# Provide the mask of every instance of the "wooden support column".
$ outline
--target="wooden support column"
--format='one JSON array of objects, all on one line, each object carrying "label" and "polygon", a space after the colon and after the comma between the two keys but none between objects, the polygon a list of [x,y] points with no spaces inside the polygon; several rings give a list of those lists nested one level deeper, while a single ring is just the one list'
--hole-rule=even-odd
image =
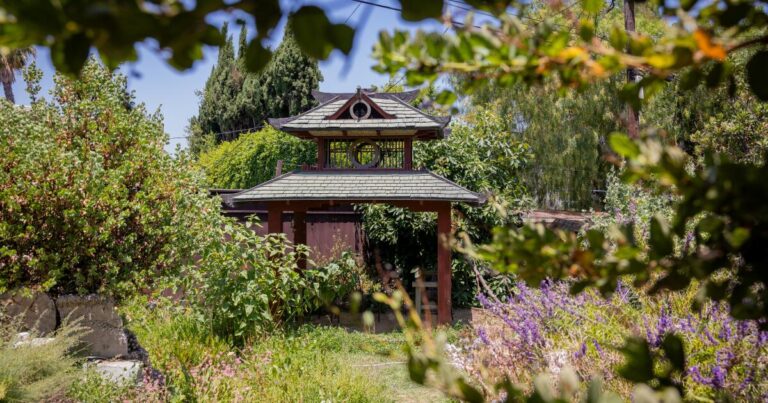
[{"label": "wooden support column", "polygon": [[283,232],[282,223],[282,207],[277,203],[272,202],[268,204],[267,231],[269,233],[279,233]]},{"label": "wooden support column", "polygon": [[440,206],[437,211],[438,215],[437,235],[438,239],[437,254],[437,275],[438,279],[437,318],[438,324],[449,324],[452,320],[451,295],[451,251],[449,243],[451,235],[451,203],[445,203]]},{"label": "wooden support column", "polygon": [[404,140],[404,169],[411,169],[413,168],[412,157],[412,147],[413,141],[410,137]]},{"label": "wooden support column", "polygon": [[[306,245],[307,243],[306,210],[294,210],[293,215],[293,243]],[[307,262],[307,258],[300,258],[297,263],[300,269],[306,269]]]},{"label": "wooden support column", "polygon": [[321,170],[325,168],[326,160],[326,151],[325,147],[326,143],[325,139],[321,138],[316,138],[317,156],[317,169]]}]

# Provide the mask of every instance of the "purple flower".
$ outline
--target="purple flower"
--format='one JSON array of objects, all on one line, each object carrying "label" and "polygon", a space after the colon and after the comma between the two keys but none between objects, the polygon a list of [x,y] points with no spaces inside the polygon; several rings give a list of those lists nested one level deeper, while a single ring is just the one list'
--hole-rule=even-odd
[{"label": "purple flower", "polygon": [[716,388],[720,389],[725,386],[725,380],[727,373],[725,369],[719,366],[715,366],[712,370],[711,385]]},{"label": "purple flower", "polygon": [[587,348],[586,343],[582,342],[580,347],[573,355],[575,359],[578,359],[583,357],[586,356],[587,350]]},{"label": "purple flower", "polygon": [[602,358],[603,355],[603,351],[596,339],[593,339],[593,344],[598,353]]},{"label": "purple flower", "polygon": [[489,339],[486,331],[484,328],[480,327],[479,329],[478,327],[478,335],[482,342],[487,345],[490,345],[491,343]]},{"label": "purple flower", "polygon": [[707,385],[716,388],[720,389],[724,387],[727,374],[727,370],[718,365],[712,367],[711,371],[711,377],[706,377],[702,375],[698,366],[694,366],[689,369],[688,373],[692,378],[696,382],[703,385]]},{"label": "purple flower", "polygon": [[768,343],[768,331],[760,331],[758,334],[758,346],[761,347],[766,344],[767,341]]}]

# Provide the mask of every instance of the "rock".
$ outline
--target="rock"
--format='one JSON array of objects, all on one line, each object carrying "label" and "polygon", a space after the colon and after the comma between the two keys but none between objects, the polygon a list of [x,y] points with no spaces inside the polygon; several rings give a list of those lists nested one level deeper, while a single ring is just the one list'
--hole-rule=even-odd
[{"label": "rock", "polygon": [[27,346],[34,347],[41,346],[53,342],[55,339],[51,337],[39,337],[41,338],[32,337],[32,334],[28,332],[21,332],[17,334],[13,347],[16,348]]},{"label": "rock", "polygon": [[86,333],[80,339],[86,346],[86,351],[93,356],[105,358],[123,357],[128,354],[128,341],[122,321],[115,308],[114,304],[110,299],[94,295],[84,296],[69,295],[60,297],[55,301],[62,321],[66,323],[76,323],[86,329]]},{"label": "rock", "polygon": [[121,384],[125,384],[129,383],[134,384],[140,383],[143,366],[142,362],[133,360],[108,360],[104,361],[100,361],[94,364],[87,365],[87,367],[91,367],[103,378],[115,383]]},{"label": "rock", "polygon": [[34,293],[26,295],[20,291],[13,291],[0,294],[0,321],[17,321],[22,330],[33,331],[41,335],[51,334],[56,329],[56,308],[52,299],[47,295],[43,293]]}]

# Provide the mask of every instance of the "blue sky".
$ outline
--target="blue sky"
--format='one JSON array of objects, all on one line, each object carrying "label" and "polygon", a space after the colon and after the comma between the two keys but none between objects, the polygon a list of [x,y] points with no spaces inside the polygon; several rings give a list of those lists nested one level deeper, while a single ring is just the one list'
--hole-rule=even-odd
[{"label": "blue sky", "polygon": [[[402,20],[398,12],[355,2],[351,0],[326,0],[307,2],[286,1],[284,5],[290,10],[304,3],[315,3],[326,9],[332,21],[343,22],[349,18],[348,23],[357,29],[354,47],[349,61],[341,53],[332,55],[330,60],[319,62],[324,79],[320,86],[323,91],[352,91],[357,85],[385,84],[390,77],[372,71],[371,50],[381,30],[408,29],[445,30],[438,21],[412,23]],[[128,76],[129,87],[135,94],[138,101],[146,104],[150,110],[160,109],[165,119],[165,130],[172,139],[166,148],[170,152],[178,145],[186,146],[185,128],[190,117],[197,113],[198,98],[195,92],[202,89],[216,59],[217,48],[206,49],[204,59],[199,61],[189,70],[180,72],[166,65],[155,53],[139,45],[139,61],[121,67]],[[44,73],[43,90],[46,95],[52,84],[53,70],[47,50],[42,48],[38,50],[37,63]],[[25,104],[29,101],[20,76],[14,86],[17,102]],[[399,7],[399,2],[395,0],[370,0],[380,4]],[[276,47],[282,33],[282,24],[276,31],[272,46]],[[462,10],[450,10],[458,17]],[[138,72],[137,76],[132,76],[131,71]],[[345,76],[345,63],[349,63]],[[234,32],[235,39],[239,32]]]}]

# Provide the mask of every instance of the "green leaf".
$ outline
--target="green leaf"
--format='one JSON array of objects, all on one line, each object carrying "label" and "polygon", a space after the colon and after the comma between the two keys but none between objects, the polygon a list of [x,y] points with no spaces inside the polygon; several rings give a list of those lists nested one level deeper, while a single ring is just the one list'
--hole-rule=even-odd
[{"label": "green leaf", "polygon": [[674,241],[670,232],[670,228],[667,222],[662,217],[657,215],[651,218],[650,229],[650,234],[649,245],[651,246],[650,253],[654,259],[659,259],[670,255],[674,250]]},{"label": "green leaf", "polygon": [[425,381],[426,376],[427,364],[421,360],[417,359],[411,352],[409,355],[407,367],[408,367],[409,375],[412,380],[417,383],[423,385]]},{"label": "green leaf", "polygon": [[354,37],[354,29],[345,24],[332,24],[328,19],[325,13],[321,8],[314,6],[304,6],[291,15],[290,20],[291,27],[297,42],[304,53],[316,59],[327,59],[334,49],[338,49],[347,55],[351,50]]},{"label": "green leaf", "polygon": [[594,15],[599,13],[605,4],[603,0],[583,0],[582,5],[583,9],[588,13]]},{"label": "green leaf", "polygon": [[671,334],[667,334],[664,338],[661,346],[666,356],[670,361],[674,368],[679,371],[685,371],[685,353],[682,340],[678,336]]},{"label": "green leaf", "polygon": [[640,149],[629,137],[622,133],[612,133],[609,138],[609,143],[612,149],[617,153],[622,156],[626,158],[632,159],[637,157],[640,153]]},{"label": "green leaf", "polygon": [[639,383],[644,383],[653,379],[653,362],[649,346],[646,340],[635,337],[625,339],[625,345],[619,349],[625,357],[625,362],[618,372],[624,378],[632,382]]},{"label": "green leaf", "polygon": [[765,73],[768,72],[768,51],[764,50],[758,52],[747,62],[746,66],[747,80],[754,95],[759,99],[763,101],[768,101],[768,74]]},{"label": "green leaf", "polygon": [[245,55],[245,63],[248,70],[254,72],[261,71],[268,63],[272,57],[272,51],[264,47],[257,38],[254,38],[248,45]]},{"label": "green leaf", "polygon": [[467,383],[463,378],[456,379],[456,385],[462,393],[462,399],[467,402],[474,403],[481,403],[485,401],[482,393],[477,389]]},{"label": "green leaf", "polygon": [[442,15],[443,5],[443,0],[400,0],[402,8],[402,18],[408,21],[419,21],[430,18],[438,18]]},{"label": "green leaf", "polygon": [[73,75],[79,73],[86,61],[90,51],[91,43],[87,36],[83,33],[78,33],[65,39],[60,53],[56,52],[57,54],[54,58],[54,63],[59,70],[67,74]]},{"label": "green leaf", "polygon": [[456,94],[452,91],[448,90],[443,90],[437,95],[435,100],[438,104],[443,105],[450,105],[454,103],[457,99],[457,98]]}]

